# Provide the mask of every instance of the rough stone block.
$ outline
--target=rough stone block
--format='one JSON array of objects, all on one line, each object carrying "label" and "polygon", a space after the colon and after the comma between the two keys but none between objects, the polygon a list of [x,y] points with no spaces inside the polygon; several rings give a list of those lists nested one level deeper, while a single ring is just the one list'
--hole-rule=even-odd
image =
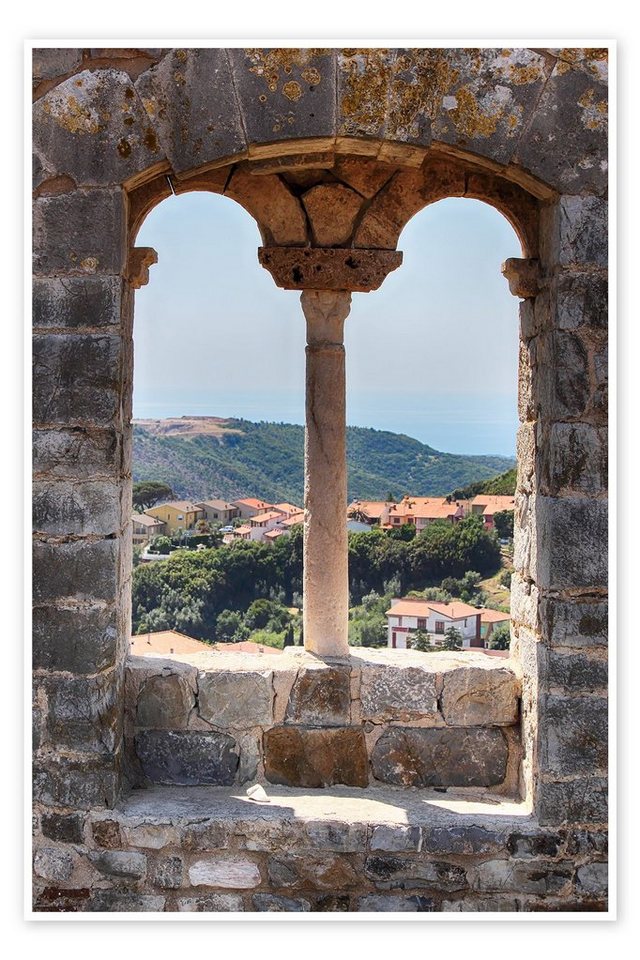
[{"label": "rough stone block", "polygon": [[162,822],[142,823],[122,825],[122,833],[124,841],[128,846],[140,847],[157,850],[169,846],[176,846],[178,842],[178,831],[175,826]]},{"label": "rough stone block", "polygon": [[537,812],[539,821],[542,826],[551,825],[560,825],[564,823],[606,823],[608,815],[607,779],[592,775],[559,782],[547,781],[540,783],[538,790]]},{"label": "rough stone block", "polygon": [[601,494],[607,490],[608,469],[608,441],[606,428],[599,428],[583,423],[557,423],[552,425],[545,440],[539,444],[541,469],[540,484],[540,493],[553,496],[564,494],[579,493],[592,496]]},{"label": "rough stone block", "polygon": [[123,281],[119,276],[84,276],[63,278],[53,277],[35,277],[33,283],[33,327],[38,328],[67,328],[74,330],[81,328],[102,328],[112,326],[120,328],[121,320]]},{"label": "rough stone block", "polygon": [[85,908],[89,912],[161,912],[165,909],[166,898],[161,896],[154,896],[122,891],[117,889],[95,891]]},{"label": "rough stone block", "polygon": [[558,203],[558,261],[562,266],[589,264],[600,267],[608,267],[607,200],[591,196],[562,196]]},{"label": "rough stone block", "polygon": [[190,712],[195,704],[195,694],[186,677],[176,674],[165,676],[150,677],[143,685],[138,695],[136,715],[136,723],[138,727],[159,729],[183,729],[187,727]]},{"label": "rough stone block", "polygon": [[606,647],[608,640],[608,605],[606,601],[588,602],[568,602],[553,598],[541,600],[540,607],[540,617],[544,638],[551,647]]},{"label": "rough stone block", "polygon": [[313,849],[340,852],[360,852],[366,847],[367,830],[366,825],[324,820],[306,823],[304,829],[304,839],[303,843]]},{"label": "rough stone block", "polygon": [[161,859],[155,863],[151,872],[151,882],[156,885],[164,889],[176,889],[182,887],[183,875],[183,859],[179,856],[171,856]]},{"label": "rough stone block", "polygon": [[399,665],[371,665],[362,666],[360,693],[362,719],[375,721],[394,720],[406,721],[426,718],[438,719],[438,711],[436,681],[436,673],[417,667],[403,667]]},{"label": "rough stone block", "polygon": [[299,727],[275,727],[264,733],[265,775],[270,782],[293,786],[320,787],[338,783],[353,786],[366,786],[368,782],[368,763],[364,735],[360,728],[311,729]]},{"label": "rough stone block", "polygon": [[239,758],[234,738],[222,733],[200,733],[185,731],[142,731],[135,736],[135,748],[145,776],[153,782],[169,784],[206,784],[231,785],[235,779]]},{"label": "rough stone block", "polygon": [[264,893],[265,894],[254,894],[252,898],[253,909],[258,912],[309,912],[311,908],[310,902],[301,898],[296,899]]},{"label": "rough stone block", "polygon": [[47,711],[47,730],[50,739],[61,746],[69,747],[75,750],[111,754],[120,740],[121,728],[118,706],[118,697],[122,687],[119,673],[110,671],[93,677],[74,677],[59,675],[49,676],[39,681],[46,691]]},{"label": "rough stone block", "polygon": [[103,874],[114,877],[138,880],[145,876],[147,868],[147,857],[143,854],[132,851],[104,850],[90,854],[90,859],[94,867]]},{"label": "rough stone block", "polygon": [[254,861],[239,857],[229,857],[214,859],[200,860],[193,863],[188,872],[189,881],[192,886],[203,886],[236,889],[249,889],[260,885],[262,879],[259,867]]},{"label": "rough stone block", "polygon": [[82,48],[39,48],[32,51],[32,74],[35,82],[55,78],[74,71],[82,61]]},{"label": "rough stone block", "polygon": [[562,272],[552,282],[551,288],[552,294],[551,305],[554,317],[554,325],[560,330],[576,330],[586,327],[606,331],[608,324],[608,285],[607,278],[598,274],[579,274]]},{"label": "rough stone block", "polygon": [[49,276],[63,274],[89,275],[98,274],[121,274],[124,268],[127,249],[125,232],[124,193],[119,187],[111,190],[79,190],[68,194],[39,198],[34,205],[34,272],[38,275]]},{"label": "rough stone block", "polygon": [[558,833],[548,834],[528,834],[514,833],[509,836],[507,843],[507,848],[512,859],[532,859],[540,857],[556,858],[560,854],[564,841],[563,835]]},{"label": "rough stone block", "polygon": [[444,684],[441,697],[442,713],[447,724],[460,727],[510,725],[517,721],[518,715],[519,682],[513,671],[506,669],[485,669],[466,666],[457,670],[447,671],[444,675]]},{"label": "rough stone block", "polygon": [[504,839],[500,832],[496,832],[476,825],[463,825],[444,827],[423,827],[422,832],[422,842],[421,851],[425,853],[465,855],[490,853],[503,848],[504,844]]},{"label": "rough stone block", "polygon": [[86,535],[110,536],[120,533],[122,525],[122,507],[123,491],[118,484],[105,481],[38,481],[33,484],[33,525],[36,532],[57,536],[72,535]]},{"label": "rough stone block", "polygon": [[364,870],[366,876],[382,889],[408,889],[426,887],[435,890],[450,892],[465,889],[468,885],[465,871],[461,866],[443,862],[385,856],[367,857]]},{"label": "rough stone block", "polygon": [[44,812],[41,819],[41,827],[43,835],[52,840],[64,843],[82,844],[84,840],[84,817],[79,814],[70,814],[48,813]]},{"label": "rough stone block", "polygon": [[285,723],[324,727],[340,727],[349,723],[351,704],[350,681],[350,667],[327,667],[323,665],[317,667],[309,665],[303,668],[298,672],[291,691],[285,717]]},{"label": "rough stone block", "polygon": [[608,668],[606,660],[588,656],[584,653],[576,653],[553,650],[548,653],[544,679],[548,688],[561,688],[568,693],[606,692],[608,680]]},{"label": "rough stone block", "polygon": [[380,825],[373,828],[369,844],[370,849],[388,852],[415,851],[421,850],[421,835],[420,828],[416,826],[394,825]]},{"label": "rough stone block", "polygon": [[123,846],[122,837],[119,822],[112,820],[100,820],[92,823],[91,827],[93,839],[97,846],[108,849],[116,849]]},{"label": "rough stone block", "polygon": [[557,331],[537,338],[537,359],[536,386],[538,402],[546,418],[553,420],[560,420],[583,417],[590,406],[592,393],[589,371],[589,352],[587,343],[580,333]]},{"label": "rough stone block", "polygon": [[69,671],[73,673],[95,673],[115,664],[118,650],[118,617],[114,607],[76,607],[60,608],[52,606],[39,606],[34,609],[32,622],[33,630],[33,668]]},{"label": "rough stone block", "polygon": [[33,599],[35,603],[44,603],[72,597],[77,601],[90,602],[112,600],[118,588],[119,547],[116,540],[74,541],[66,543],[50,543],[39,541],[33,542]]},{"label": "rough stone block", "polygon": [[104,806],[113,807],[117,798],[120,782],[120,775],[117,757],[102,757],[98,759],[92,757],[85,760],[63,758],[59,760],[51,758],[34,763],[33,774],[34,799],[48,805],[79,809],[87,809]]},{"label": "rough stone block", "polygon": [[350,899],[348,895],[324,895],[316,898],[312,905],[312,912],[349,912],[350,908]]},{"label": "rough stone block", "polygon": [[179,174],[243,152],[247,147],[230,68],[228,49],[175,49],[170,51],[161,62],[141,75],[136,82],[136,87],[153,125],[158,140],[174,171]]},{"label": "rough stone block", "polygon": [[607,856],[608,851],[608,831],[593,831],[574,829],[567,832],[566,853],[570,856],[584,857],[595,854]]},{"label": "rough stone block", "polygon": [[82,912],[90,898],[91,892],[89,887],[67,889],[56,886],[46,886],[34,901],[34,910],[38,912]]},{"label": "rough stone block", "polygon": [[79,427],[34,430],[32,434],[33,468],[35,475],[45,474],[53,478],[78,479],[116,478],[121,476],[124,470],[123,441],[116,429]]},{"label": "rough stone block", "polygon": [[[225,196],[234,199],[250,213],[261,226],[262,231],[269,243],[268,250],[273,251],[272,243],[284,248],[303,246],[307,245],[307,225],[304,211],[300,202],[284,181],[274,175],[253,176],[243,167],[239,167],[234,172],[224,190]],[[263,248],[258,248],[260,257]]]},{"label": "rough stone block", "polygon": [[227,825],[217,821],[205,821],[203,822],[190,824],[182,828],[180,832],[180,846],[189,851],[210,851],[227,848],[229,840]]},{"label": "rough stone block", "polygon": [[417,895],[403,896],[387,896],[379,894],[371,894],[358,899],[357,912],[370,912],[374,913],[387,912],[432,912],[434,908],[434,901],[429,898]]},{"label": "rough stone block", "polygon": [[35,336],[33,342],[33,417],[35,423],[51,424],[56,423],[67,424],[74,421],[89,421],[93,424],[111,424],[118,415],[121,361],[123,344],[120,337],[111,335],[48,334]]},{"label": "rough stone block", "polygon": [[320,246],[333,246],[347,244],[352,234],[355,221],[364,200],[358,193],[339,183],[317,184],[303,195],[303,201],[306,212],[311,222],[315,243]]},{"label": "rough stone block", "polygon": [[470,728],[442,729],[424,729],[394,727],[384,732],[373,748],[371,758],[373,774],[378,781],[406,786],[486,786],[500,784],[505,778],[508,753],[507,741],[499,729]]},{"label": "rough stone block", "polygon": [[335,52],[329,49],[311,48],[241,48],[228,50],[228,54],[249,144],[262,144],[289,139],[325,137],[333,137],[336,131],[336,85]]},{"label": "rough stone block", "polygon": [[78,186],[105,186],[120,182],[164,159],[151,122],[128,74],[111,69],[107,70],[85,70],[59,84],[35,103],[33,121],[33,146],[49,176],[69,175]]},{"label": "rough stone block", "polygon": [[512,892],[535,894],[546,896],[566,892],[570,885],[573,870],[571,865],[565,865],[551,861],[537,861],[529,863],[514,863],[508,860],[488,860],[470,870],[470,878],[473,889],[482,892]]},{"label": "rough stone block", "polygon": [[74,863],[73,857],[70,851],[54,847],[41,847],[36,851],[34,859],[34,871],[37,876],[49,881],[68,881],[73,871]]},{"label": "rough stone block", "polygon": [[203,672],[198,675],[198,695],[199,713],[202,718],[213,725],[225,729],[246,728],[271,725],[273,716],[273,693],[272,672],[267,670],[243,671],[218,671]]},{"label": "rough stone block", "polygon": [[357,864],[344,855],[320,856],[309,854],[293,854],[283,853],[269,858],[267,866],[270,885],[273,889],[295,887],[325,891],[347,890],[356,889],[362,883],[361,870]]},{"label": "rough stone block", "polygon": [[575,588],[605,588],[608,578],[607,563],[608,541],[607,535],[608,517],[607,502],[603,500],[592,500],[577,498],[550,498],[538,496],[535,500],[535,515],[537,544],[534,578],[540,588],[559,590]]},{"label": "rough stone block", "polygon": [[581,894],[600,896],[606,896],[608,889],[608,863],[602,862],[596,862],[582,865],[578,869],[576,875],[576,885],[577,891]]},{"label": "rough stone block", "polygon": [[196,897],[180,898],[177,902],[178,912],[240,912],[244,910],[243,902],[241,897],[237,895],[225,894],[215,894],[204,897]]},{"label": "rough stone block", "polygon": [[548,695],[545,699],[541,735],[546,746],[543,750],[543,768],[562,775],[583,774],[606,768],[608,751],[608,712],[606,699],[595,697],[567,697]]}]

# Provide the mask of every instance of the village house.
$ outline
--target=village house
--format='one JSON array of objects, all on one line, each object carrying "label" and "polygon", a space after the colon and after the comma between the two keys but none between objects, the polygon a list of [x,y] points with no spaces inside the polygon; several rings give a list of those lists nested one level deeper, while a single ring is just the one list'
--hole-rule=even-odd
[{"label": "village house", "polygon": [[254,498],[243,498],[232,501],[231,506],[235,507],[238,511],[238,515],[243,519],[249,519],[258,514],[271,509],[273,505],[262,500]]},{"label": "village house", "polygon": [[464,512],[462,505],[454,501],[449,503],[445,498],[417,497],[405,496],[399,503],[390,505],[387,522],[382,524],[383,528],[398,528],[406,524],[415,525],[417,535],[436,520],[445,520],[452,523],[462,519]]},{"label": "village house", "polygon": [[227,525],[232,520],[240,515],[238,507],[231,503],[218,499],[212,499],[196,503],[195,506],[202,510],[204,514],[204,519],[211,523],[218,523],[222,525]]},{"label": "village house", "polygon": [[475,497],[471,500],[466,512],[469,514],[482,516],[486,527],[490,529],[494,528],[494,515],[499,512],[515,510],[515,501],[514,496],[480,494]]},{"label": "village house", "polygon": [[389,514],[389,508],[395,504],[391,501],[355,500],[347,507],[347,514],[348,518],[371,526],[387,523]]},{"label": "village house", "polygon": [[449,627],[455,627],[462,635],[463,648],[483,648],[484,643],[481,637],[481,611],[461,601],[435,602],[414,598],[400,598],[391,601],[391,606],[386,612],[388,623],[388,647],[402,649],[411,647],[414,633],[419,629],[436,638],[442,638]]},{"label": "village house", "polygon": [[501,625],[510,623],[510,615],[504,612],[485,608],[480,609],[481,619],[481,636],[485,646],[496,628]]},{"label": "village house", "polygon": [[197,505],[188,501],[175,501],[153,506],[146,511],[147,515],[157,518],[166,524],[168,533],[173,534],[181,530],[193,530],[199,519],[204,519],[205,515],[203,510]]},{"label": "village house", "polygon": [[132,539],[134,545],[143,545],[156,536],[162,535],[166,532],[167,528],[166,524],[161,520],[143,513],[132,513]]}]

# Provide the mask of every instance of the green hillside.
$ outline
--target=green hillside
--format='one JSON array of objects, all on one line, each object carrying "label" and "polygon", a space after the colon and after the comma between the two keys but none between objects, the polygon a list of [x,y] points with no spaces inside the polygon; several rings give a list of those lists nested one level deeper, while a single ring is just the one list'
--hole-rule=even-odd
[{"label": "green hillside", "polygon": [[471,499],[480,494],[487,494],[511,496],[515,494],[516,484],[516,468],[514,467],[505,472],[487,480],[478,481],[456,489],[451,494],[452,498],[457,499]]},{"label": "green hillside", "polygon": [[[304,427],[290,424],[214,418],[181,418],[168,420],[134,422],[133,457],[133,481],[156,480],[168,483],[178,498],[200,499],[206,496],[227,499],[253,495],[269,500],[287,500],[302,504]],[[417,496],[446,495],[456,487],[491,478],[511,467],[514,459],[498,456],[467,456],[442,453],[405,435],[359,427],[349,427],[347,433],[349,475],[348,498],[385,499],[390,491],[396,499],[409,492]]]}]

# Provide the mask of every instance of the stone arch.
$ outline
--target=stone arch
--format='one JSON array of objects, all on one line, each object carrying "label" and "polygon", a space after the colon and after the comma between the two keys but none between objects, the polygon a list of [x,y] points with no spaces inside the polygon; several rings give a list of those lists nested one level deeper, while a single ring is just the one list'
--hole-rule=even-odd
[{"label": "stone arch", "polygon": [[514,649],[522,676],[523,749],[522,793],[532,800],[539,828],[584,824],[597,834],[606,826],[605,652],[606,646],[606,191],[606,49],[237,49],[91,49],[34,51],[34,547],[35,787],[39,818],[51,807],[66,813],[115,803],[121,786],[123,666],[127,640],[128,538],[132,292],[151,257],[131,248],[144,213],[172,190],[213,189],[240,201],[259,221],[264,244],[259,257],[280,285],[306,291],[302,306],[324,332],[318,348],[340,346],[319,293],[328,292],[337,316],[345,312],[344,291],[374,289],[401,260],[395,246],[403,224],[421,207],[443,196],[475,196],[503,210],[521,238],[524,256],[504,271],[521,302],[516,571],[513,590]]}]

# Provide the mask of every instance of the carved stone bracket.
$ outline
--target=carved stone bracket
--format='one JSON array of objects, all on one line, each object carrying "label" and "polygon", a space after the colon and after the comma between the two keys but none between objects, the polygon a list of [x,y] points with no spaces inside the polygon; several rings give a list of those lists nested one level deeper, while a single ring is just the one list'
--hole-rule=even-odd
[{"label": "carved stone bracket", "polygon": [[367,292],[379,288],[386,276],[401,265],[403,254],[397,251],[336,248],[278,247],[260,247],[258,251],[259,262],[270,272],[277,286],[290,290],[339,290],[355,292]]},{"label": "carved stone bracket", "polygon": [[540,289],[540,267],[538,259],[509,258],[502,265],[501,271],[507,280],[511,294],[523,299],[535,298]]},{"label": "carved stone bracket", "polygon": [[149,283],[149,267],[158,262],[158,254],[153,248],[147,247],[134,247],[130,249],[127,265],[127,278],[135,290]]}]

